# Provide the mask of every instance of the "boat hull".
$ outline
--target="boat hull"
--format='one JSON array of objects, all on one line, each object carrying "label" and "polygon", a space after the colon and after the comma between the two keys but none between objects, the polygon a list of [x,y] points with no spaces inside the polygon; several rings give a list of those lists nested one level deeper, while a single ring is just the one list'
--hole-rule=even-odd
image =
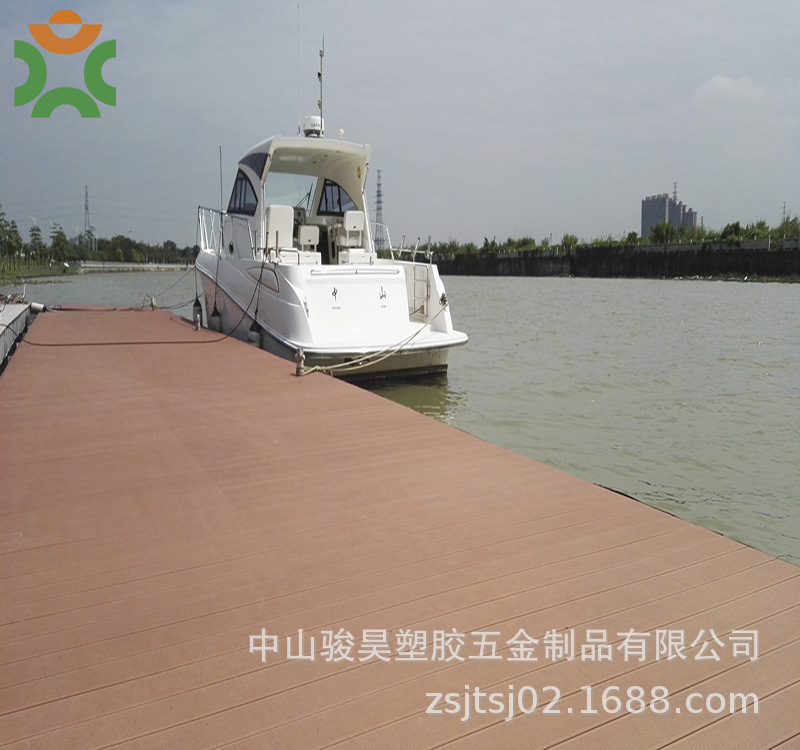
[{"label": "boat hull", "polygon": [[[204,258],[199,257],[197,267],[204,291],[206,310],[206,324],[212,328],[211,318],[216,309],[221,332],[257,346],[271,353],[296,363],[299,349],[303,351],[302,372],[321,371],[348,380],[411,376],[447,372],[449,349],[466,343],[467,336],[454,331],[449,335],[419,328],[420,341],[404,342],[406,335],[395,341],[349,348],[345,346],[327,347],[316,346],[313,342],[299,342],[290,340],[278,330],[263,309],[276,300],[270,298],[270,289],[260,291],[261,308],[256,319],[254,298],[256,294],[256,284],[237,293],[212,275],[212,269],[203,265]],[[279,267],[270,272],[280,274]]]}]

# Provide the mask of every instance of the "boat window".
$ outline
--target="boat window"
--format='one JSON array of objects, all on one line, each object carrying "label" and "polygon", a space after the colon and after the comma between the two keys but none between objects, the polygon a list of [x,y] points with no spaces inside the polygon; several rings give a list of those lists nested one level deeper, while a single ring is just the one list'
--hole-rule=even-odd
[{"label": "boat window", "polygon": [[245,174],[240,170],[235,181],[228,208],[228,213],[234,213],[250,215],[254,215],[257,207],[258,200],[254,188]]},{"label": "boat window", "polygon": [[267,158],[267,154],[262,152],[246,154],[240,163],[251,168],[261,180],[263,177],[263,173]]},{"label": "boat window", "polygon": [[280,204],[293,206],[297,208],[304,208],[308,214],[311,210],[311,204],[317,184],[318,178],[314,176],[280,172],[268,172],[265,184],[265,197],[266,205]]},{"label": "boat window", "polygon": [[342,216],[346,210],[357,210],[358,208],[355,203],[344,189],[338,184],[330,180],[326,179],[321,198],[318,213],[321,215],[331,215]]}]

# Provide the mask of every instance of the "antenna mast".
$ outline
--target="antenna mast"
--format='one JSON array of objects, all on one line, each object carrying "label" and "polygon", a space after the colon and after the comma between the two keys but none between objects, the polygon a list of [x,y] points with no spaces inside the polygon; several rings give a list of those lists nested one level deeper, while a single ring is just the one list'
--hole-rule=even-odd
[{"label": "antenna mast", "polygon": [[302,126],[300,108],[300,6],[298,2],[297,7],[297,124],[297,134],[300,135]]},{"label": "antenna mast", "polygon": [[318,106],[320,114],[321,121],[323,117],[323,98],[322,94],[323,90],[323,79],[322,70],[324,54],[324,36],[323,34],[322,48],[319,50],[320,64],[318,75],[318,77],[320,88],[320,93],[318,101]]}]

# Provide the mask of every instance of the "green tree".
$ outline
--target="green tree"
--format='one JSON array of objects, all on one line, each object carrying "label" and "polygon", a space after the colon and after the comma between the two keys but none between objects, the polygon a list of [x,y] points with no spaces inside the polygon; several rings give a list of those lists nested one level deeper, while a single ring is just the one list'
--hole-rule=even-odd
[{"label": "green tree", "polygon": [[11,257],[9,252],[8,239],[9,224],[1,205],[0,206],[0,256]]},{"label": "green tree", "polygon": [[800,219],[796,214],[795,216],[787,215],[777,229],[778,233],[781,238],[800,238]]},{"label": "green tree", "polygon": [[514,246],[517,250],[525,251],[528,250],[535,250],[536,246],[536,243],[534,239],[528,235],[526,235],[521,238],[512,242]]},{"label": "green tree", "polygon": [[661,222],[656,224],[651,228],[650,239],[655,244],[668,244],[674,240],[677,236],[677,231],[674,226],[666,222]]},{"label": "green tree", "polygon": [[41,230],[38,225],[34,224],[31,228],[29,233],[30,239],[28,245],[28,256],[37,262],[42,260],[46,251],[46,246],[42,238]]},{"label": "green tree", "polygon": [[756,222],[748,224],[742,233],[743,239],[750,240],[759,240],[766,239],[769,235],[770,230],[765,220],[760,220]]},{"label": "green tree", "polygon": [[178,252],[177,244],[171,240],[166,240],[163,244],[163,253],[165,262],[179,262],[180,258]]},{"label": "green tree", "polygon": [[7,229],[6,237],[7,249],[6,247],[7,256],[11,258],[18,258],[22,253],[24,247],[24,243],[19,231],[15,220],[11,220]]},{"label": "green tree", "polygon": [[703,242],[708,236],[708,231],[703,227],[692,227],[680,226],[677,231],[677,237],[682,242]]},{"label": "green tree", "polygon": [[561,245],[566,249],[572,249],[578,246],[579,241],[578,237],[572,234],[564,234],[561,241]]},{"label": "green tree", "polygon": [[50,248],[50,254],[51,258],[60,263],[69,259],[71,252],[71,246],[60,224],[57,223],[52,225],[50,237],[51,241]]},{"label": "green tree", "polygon": [[722,231],[720,236],[723,241],[732,242],[737,242],[741,241],[742,229],[739,221],[727,224]]}]

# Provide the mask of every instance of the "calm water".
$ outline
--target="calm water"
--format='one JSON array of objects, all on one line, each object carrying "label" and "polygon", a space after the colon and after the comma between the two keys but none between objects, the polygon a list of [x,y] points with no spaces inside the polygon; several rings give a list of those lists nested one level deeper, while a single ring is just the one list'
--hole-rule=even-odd
[{"label": "calm water", "polygon": [[699,281],[449,277],[445,280],[456,326],[470,333],[469,345],[452,353],[447,379],[424,385],[387,385],[375,390],[477,436],[601,485],[607,486],[800,565],[800,286]]},{"label": "calm water", "polygon": [[[448,376],[422,382],[383,384],[373,390],[482,438],[591,481],[612,488],[800,565],[800,285],[689,281],[449,277],[445,280],[457,327],[470,333],[470,344],[453,352]],[[45,303],[135,306],[155,302],[189,316],[196,289],[192,271],[90,275],[27,285],[27,298]]]}]

